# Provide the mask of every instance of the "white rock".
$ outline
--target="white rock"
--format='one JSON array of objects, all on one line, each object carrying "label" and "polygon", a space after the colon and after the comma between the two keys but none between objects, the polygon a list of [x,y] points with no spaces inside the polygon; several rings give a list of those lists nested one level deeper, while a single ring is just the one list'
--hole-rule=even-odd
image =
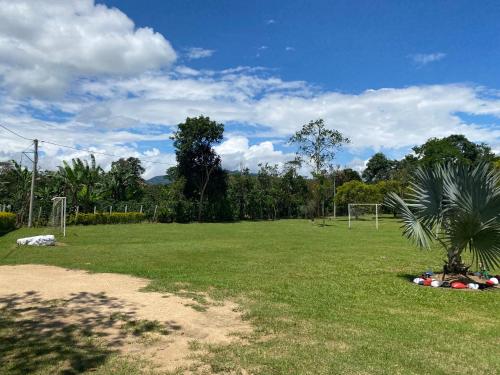
[{"label": "white rock", "polygon": [[434,280],[431,282],[431,286],[436,288],[441,286],[442,284],[442,282],[438,280]]},{"label": "white rock", "polygon": [[27,246],[54,246],[55,244],[55,236],[53,235],[40,235],[42,236],[37,236],[18,239],[17,242],[18,245]]},{"label": "white rock", "polygon": [[418,278],[415,278],[413,279],[413,283],[418,284],[419,284],[419,283],[424,281],[424,279],[420,278],[416,277]]}]

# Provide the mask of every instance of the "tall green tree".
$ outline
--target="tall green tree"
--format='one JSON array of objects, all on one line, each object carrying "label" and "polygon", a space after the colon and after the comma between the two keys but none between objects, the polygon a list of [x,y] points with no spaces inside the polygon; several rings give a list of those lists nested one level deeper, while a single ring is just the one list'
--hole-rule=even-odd
[{"label": "tall green tree", "polygon": [[345,169],[340,169],[335,171],[334,175],[335,181],[336,186],[339,187],[343,185],[345,183],[351,181],[362,181],[360,174],[356,171],[350,168],[343,168]]},{"label": "tall green tree", "polygon": [[221,166],[221,157],[214,151],[214,146],[223,140],[224,125],[211,120],[207,117],[201,116],[193,118],[187,118],[185,122],[178,125],[178,129],[173,136],[177,162],[176,173],[178,177],[183,177],[185,180],[184,195],[189,199],[197,199],[198,207],[198,220],[202,222],[206,195],[209,199],[225,195],[227,188],[227,177]]},{"label": "tall green tree", "polygon": [[350,142],[350,140],[337,130],[327,128],[322,118],[303,125],[301,129],[290,138],[289,142],[297,146],[297,160],[308,163],[313,169],[313,177],[318,181],[319,197],[319,202],[321,205],[321,214],[324,219],[325,213],[326,188],[324,185],[328,179],[324,177],[333,167],[335,157],[341,146]]},{"label": "tall green tree", "polygon": [[413,150],[422,165],[433,165],[447,162],[460,163],[471,165],[484,161],[490,162],[494,160],[495,156],[490,147],[483,143],[477,144],[470,141],[463,135],[452,135],[442,138],[430,138],[427,142],[420,146],[415,146]]},{"label": "tall green tree", "polygon": [[371,157],[367,163],[365,170],[363,172],[362,176],[365,181],[369,183],[374,183],[385,180],[388,180],[392,178],[394,174],[394,168],[396,165],[396,163],[385,156],[385,154],[378,152]]},{"label": "tall green tree", "polygon": [[111,168],[106,177],[106,183],[108,191],[114,201],[124,201],[137,200],[141,198],[143,191],[143,187],[145,183],[142,175],[145,171],[141,164],[140,159],[133,157],[126,158],[121,158],[118,160],[111,163]]}]

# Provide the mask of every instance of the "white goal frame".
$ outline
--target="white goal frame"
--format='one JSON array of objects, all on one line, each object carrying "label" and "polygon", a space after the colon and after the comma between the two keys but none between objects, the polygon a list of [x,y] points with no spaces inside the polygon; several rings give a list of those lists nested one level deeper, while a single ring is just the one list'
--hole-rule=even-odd
[{"label": "white goal frame", "polygon": [[53,207],[53,211],[57,204],[60,204],[61,210],[61,218],[60,223],[55,223],[54,221],[54,226],[59,225],[64,237],[66,237],[66,217],[67,201],[66,197],[54,197],[53,199],[52,197]]},{"label": "white goal frame", "polygon": [[379,206],[383,205],[382,204],[374,203],[351,203],[349,204],[348,205],[348,214],[349,218],[348,223],[349,229],[351,229],[351,207],[354,206],[375,206],[376,226],[377,231],[379,228],[379,222],[378,218]]}]

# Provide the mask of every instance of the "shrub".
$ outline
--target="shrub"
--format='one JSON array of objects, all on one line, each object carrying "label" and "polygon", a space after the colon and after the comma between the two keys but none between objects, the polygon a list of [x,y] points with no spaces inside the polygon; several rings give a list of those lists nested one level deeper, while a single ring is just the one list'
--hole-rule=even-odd
[{"label": "shrub", "polygon": [[6,233],[15,229],[16,227],[16,215],[12,213],[8,212],[0,212],[0,234]]},{"label": "shrub", "polygon": [[169,223],[173,222],[174,217],[174,213],[173,210],[168,207],[161,207],[158,211],[157,217],[157,221],[161,223]]},{"label": "shrub", "polygon": [[116,212],[111,214],[107,213],[80,213],[77,215],[71,215],[68,221],[68,224],[73,225],[86,225],[109,224],[118,224],[135,223],[139,223],[145,220],[145,214],[138,212],[128,212],[126,213]]}]

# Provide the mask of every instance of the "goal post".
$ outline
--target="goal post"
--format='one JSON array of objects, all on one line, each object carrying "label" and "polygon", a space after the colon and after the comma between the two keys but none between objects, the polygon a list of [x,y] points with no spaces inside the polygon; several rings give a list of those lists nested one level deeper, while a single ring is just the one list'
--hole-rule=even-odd
[{"label": "goal post", "polygon": [[55,227],[59,227],[61,232],[62,232],[64,237],[66,236],[66,211],[67,207],[66,206],[67,202],[66,197],[55,197],[51,199],[53,203],[51,216],[50,220],[50,224]]},{"label": "goal post", "polygon": [[354,214],[355,217],[358,217],[357,212],[355,215],[354,209],[355,211],[357,206],[362,208],[369,207],[374,207],[375,209],[375,221],[377,231],[379,228],[379,217],[378,219],[379,207],[383,204],[373,203],[349,203],[348,206],[348,221],[349,229],[351,229],[352,215]]}]

